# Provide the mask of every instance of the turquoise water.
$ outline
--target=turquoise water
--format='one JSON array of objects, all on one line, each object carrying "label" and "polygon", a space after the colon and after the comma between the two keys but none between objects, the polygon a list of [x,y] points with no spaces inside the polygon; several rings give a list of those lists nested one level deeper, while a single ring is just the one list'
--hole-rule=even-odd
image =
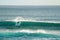
[{"label": "turquoise water", "polygon": [[0,28],[4,29],[2,28],[9,29],[23,29],[21,28],[26,29],[42,29],[55,30],[60,30],[60,23],[55,23],[51,22],[53,23],[46,22],[34,21],[36,22],[30,21],[18,21],[20,22],[18,27],[16,24],[18,23],[14,21],[0,21]]},{"label": "turquoise water", "polygon": [[[60,6],[0,6],[0,40],[60,40]],[[17,17],[19,17],[18,16],[23,18],[21,19],[25,19],[24,21],[19,21],[21,22],[19,26],[16,26],[16,21],[5,21],[8,20],[13,20]],[[32,21],[27,21],[29,22],[25,21],[27,19],[30,20],[34,20]],[[42,23],[42,21],[43,21],[43,22]]]},{"label": "turquoise water", "polygon": [[[4,40],[8,40],[6,39],[11,40],[42,40],[40,39],[45,40],[43,39],[48,40],[48,39],[51,40],[59,40],[60,36],[48,34],[39,33],[41,34],[33,33],[29,33],[31,34],[25,33],[6,33],[4,34],[0,33],[0,39],[4,38],[2,39]],[[57,37],[58,37],[58,38],[57,39]]]}]

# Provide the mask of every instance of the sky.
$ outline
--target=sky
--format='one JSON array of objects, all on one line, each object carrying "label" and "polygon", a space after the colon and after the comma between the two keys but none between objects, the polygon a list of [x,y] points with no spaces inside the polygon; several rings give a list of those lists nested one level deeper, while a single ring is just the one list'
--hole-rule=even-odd
[{"label": "sky", "polygon": [[0,0],[0,5],[60,5],[60,0]]}]

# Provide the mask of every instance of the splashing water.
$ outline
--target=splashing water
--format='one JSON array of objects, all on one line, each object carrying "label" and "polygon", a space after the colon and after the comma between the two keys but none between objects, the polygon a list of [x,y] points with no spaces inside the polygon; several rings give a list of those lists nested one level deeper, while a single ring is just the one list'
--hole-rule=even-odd
[{"label": "splashing water", "polygon": [[16,21],[14,22],[23,21],[36,21],[36,20],[32,18],[28,19],[26,19],[22,17],[19,16],[14,19],[12,20],[5,20],[8,21]]}]

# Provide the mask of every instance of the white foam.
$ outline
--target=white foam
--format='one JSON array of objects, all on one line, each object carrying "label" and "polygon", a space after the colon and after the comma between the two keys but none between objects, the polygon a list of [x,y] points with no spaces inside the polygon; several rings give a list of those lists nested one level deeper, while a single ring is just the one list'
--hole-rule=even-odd
[{"label": "white foam", "polygon": [[4,30],[5,29],[0,29],[0,33],[20,33],[18,32],[23,33],[40,33],[49,34],[60,35],[60,30],[45,30],[41,29],[35,30],[25,29],[13,30],[6,29]]},{"label": "white foam", "polygon": [[23,21],[37,21],[31,18],[30,19],[26,19],[22,17],[18,17],[20,16],[16,17],[15,19],[9,20],[5,20],[8,21],[16,21],[14,22]]},{"label": "white foam", "polygon": [[35,21],[37,22],[41,22],[52,23],[60,23],[59,21]]},{"label": "white foam", "polygon": [[46,33],[46,31],[44,30],[33,30],[23,29],[21,30],[0,30],[0,32],[10,32],[15,33],[19,32],[26,33]]},{"label": "white foam", "polygon": [[10,20],[5,20],[8,21],[16,21],[14,22],[22,21],[33,22],[42,22],[53,23],[60,23],[59,21],[38,21],[32,18],[28,19],[26,19],[22,17],[19,16],[14,19]]}]

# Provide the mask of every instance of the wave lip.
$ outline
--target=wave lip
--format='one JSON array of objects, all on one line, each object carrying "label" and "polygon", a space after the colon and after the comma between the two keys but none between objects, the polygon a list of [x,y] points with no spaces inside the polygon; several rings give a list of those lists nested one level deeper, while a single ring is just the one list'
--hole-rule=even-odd
[{"label": "wave lip", "polygon": [[52,23],[60,23],[59,21],[39,21],[33,18],[28,18],[30,19],[26,18],[26,19],[22,17],[18,16],[17,17],[11,20],[5,20],[3,21],[8,21],[19,22],[17,21],[22,22],[41,22]]}]

